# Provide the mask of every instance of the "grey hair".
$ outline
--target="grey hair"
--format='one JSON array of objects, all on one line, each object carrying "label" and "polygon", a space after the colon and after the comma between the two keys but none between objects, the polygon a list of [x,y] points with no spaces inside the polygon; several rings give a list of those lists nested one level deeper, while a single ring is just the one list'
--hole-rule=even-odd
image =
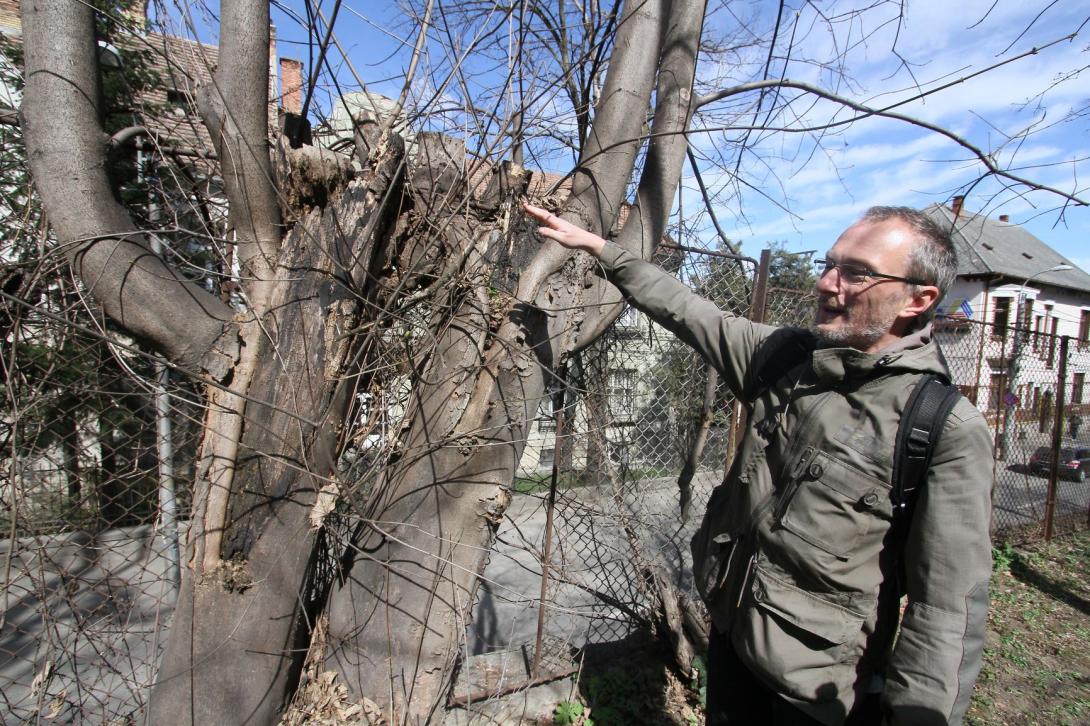
[{"label": "grey hair", "polygon": [[[917,317],[914,329],[919,329],[932,320],[939,303],[953,284],[957,273],[957,256],[950,234],[922,211],[908,207],[898,206],[876,206],[866,210],[861,221],[878,222],[894,219],[908,227],[915,235],[917,243],[911,250],[907,264],[906,276],[929,281],[939,289],[939,294],[932,306]],[[913,293],[918,292],[920,286],[914,286]]]}]

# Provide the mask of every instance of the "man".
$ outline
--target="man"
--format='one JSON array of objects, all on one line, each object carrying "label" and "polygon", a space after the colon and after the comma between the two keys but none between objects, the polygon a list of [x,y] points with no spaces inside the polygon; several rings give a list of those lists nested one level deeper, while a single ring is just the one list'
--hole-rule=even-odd
[{"label": "man", "polygon": [[[980,667],[988,602],[990,493],[993,465],[990,436],[981,414],[963,398],[958,401],[941,431],[928,474],[909,521],[900,520],[891,501],[892,461],[900,416],[919,377],[928,372],[949,374],[931,335],[932,311],[956,274],[956,262],[950,238],[927,217],[909,208],[873,208],[842,234],[827,254],[816,287],[818,307],[811,331],[762,325],[727,315],[654,266],[540,208],[526,205],[542,236],[598,257],[601,272],[638,308],[702,353],[748,408],[748,426],[726,481],[712,493],[704,521],[693,541],[694,577],[712,618],[708,695],[708,723],[751,724],[941,724],[961,722]],[[796,340],[817,346],[776,380],[759,383],[758,373],[772,369]],[[909,601],[897,631],[901,590]]]}]

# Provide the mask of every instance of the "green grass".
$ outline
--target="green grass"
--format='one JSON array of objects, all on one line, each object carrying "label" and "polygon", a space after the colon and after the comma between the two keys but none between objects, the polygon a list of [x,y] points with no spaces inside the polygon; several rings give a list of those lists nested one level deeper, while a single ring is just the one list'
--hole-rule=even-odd
[{"label": "green grass", "polygon": [[[1055,539],[1052,543],[1020,547],[1005,545],[995,548],[991,603],[983,665],[964,724],[968,726],[1075,726],[1090,724],[1090,530]],[[557,722],[577,726],[641,723],[687,726],[703,723],[701,682],[683,683],[669,666],[669,653],[645,646],[639,653],[613,657],[603,666],[586,668],[580,680],[580,711],[569,701],[553,715]]]},{"label": "green grass", "polygon": [[1007,545],[994,549],[992,598],[983,666],[965,722],[971,726],[995,725],[1070,726],[1090,723],[1090,531],[1055,539],[1052,543],[1017,548]]},{"label": "green grass", "polygon": [[[562,491],[574,488],[608,484],[608,480],[605,476],[590,472],[562,473],[558,479],[558,489]],[[549,490],[551,474],[547,472],[540,472],[524,477],[517,477],[512,488],[514,493],[523,494],[538,494]],[[673,469],[649,467],[626,469],[619,473],[623,481],[630,481],[671,476],[677,477],[677,471]]]}]

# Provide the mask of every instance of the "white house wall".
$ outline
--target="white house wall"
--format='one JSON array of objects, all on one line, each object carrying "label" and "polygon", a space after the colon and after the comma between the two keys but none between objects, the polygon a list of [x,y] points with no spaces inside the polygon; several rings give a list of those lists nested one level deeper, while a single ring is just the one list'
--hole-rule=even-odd
[{"label": "white house wall", "polygon": [[[1090,403],[1090,391],[1083,387],[1081,400],[1072,400],[1073,388],[1071,384],[1077,373],[1090,379],[1090,351],[1078,342],[1084,311],[1090,311],[1090,297],[1085,293],[1032,283],[1024,287],[1025,299],[1032,302],[1030,326],[1031,332],[1022,349],[1016,388],[1019,408],[1026,417],[1045,394],[1054,396],[1059,364],[1059,343],[1057,339],[1050,364],[1049,358],[1052,323],[1054,319],[1056,336],[1070,336],[1067,378],[1066,402],[1077,406]],[[936,337],[946,356],[956,383],[969,392],[975,388],[977,406],[992,418],[1003,408],[1000,392],[991,390],[996,377],[1007,372],[1014,342],[1011,336],[994,335],[991,327],[975,325],[940,325]],[[971,313],[966,316],[975,323],[996,324],[996,314],[1006,300],[1009,307],[1008,325],[1014,325],[1019,292],[1024,290],[1022,284],[1010,283],[989,288],[984,281],[959,278],[944,301],[943,313],[955,313],[965,301]],[[1039,324],[1044,335],[1035,336]]]}]

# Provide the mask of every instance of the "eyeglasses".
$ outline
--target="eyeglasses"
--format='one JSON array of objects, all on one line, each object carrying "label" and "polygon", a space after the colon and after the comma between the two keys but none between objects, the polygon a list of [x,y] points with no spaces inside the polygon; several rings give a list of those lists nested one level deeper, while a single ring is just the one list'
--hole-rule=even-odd
[{"label": "eyeglasses", "polygon": [[874,271],[863,265],[847,263],[838,263],[829,259],[818,259],[813,262],[820,267],[820,276],[834,269],[839,270],[840,280],[846,284],[862,284],[873,278],[893,280],[915,285],[931,285],[934,284],[917,278],[897,276]]}]

